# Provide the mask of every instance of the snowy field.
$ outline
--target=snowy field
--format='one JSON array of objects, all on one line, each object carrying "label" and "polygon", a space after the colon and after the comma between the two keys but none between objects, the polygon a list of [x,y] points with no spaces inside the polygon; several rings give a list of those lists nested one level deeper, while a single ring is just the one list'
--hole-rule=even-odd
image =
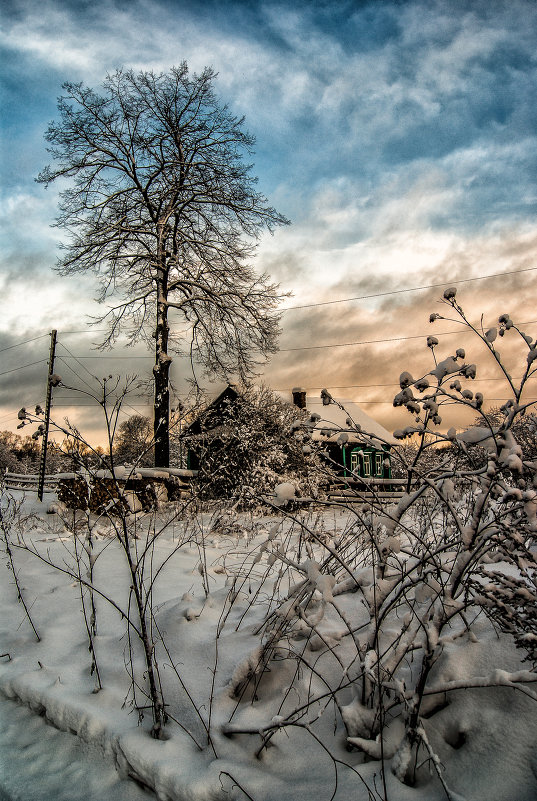
[{"label": "snowy field", "polygon": [[[430,750],[421,748],[413,788],[396,777],[405,725],[395,702],[399,685],[385,691],[381,735],[366,739],[363,720],[369,713],[359,700],[375,669],[359,651],[370,621],[366,600],[373,594],[393,591],[386,578],[374,585],[366,559],[352,543],[355,512],[343,509],[239,516],[225,512],[190,515],[169,503],[156,517],[146,515],[130,520],[133,552],[141,565],[160,684],[168,718],[162,740],[150,737],[153,720],[145,695],[147,678],[141,643],[126,624],[125,613],[135,622],[125,557],[110,520],[91,518],[91,553],[84,519],[47,513],[47,503],[26,499],[19,513],[31,516],[12,531],[12,552],[19,585],[40,641],[32,631],[4,555],[0,599],[0,702],[2,718],[0,800],[131,801],[155,797],[164,801],[231,799],[312,801],[384,799],[388,801],[533,801],[537,796],[537,695],[527,673],[531,667],[509,637],[496,631],[485,616],[471,611],[471,631],[452,626],[431,673],[419,720]],[[399,605],[381,632],[386,642],[398,642],[410,624]],[[89,575],[95,603],[94,670],[86,623],[91,600]],[[414,646],[405,650],[398,676],[412,677]],[[505,686],[487,686],[493,674]],[[433,692],[448,683],[450,692]],[[353,583],[346,570],[353,563]],[[469,684],[457,690],[459,679]],[[346,555],[338,564],[335,553]]]}]

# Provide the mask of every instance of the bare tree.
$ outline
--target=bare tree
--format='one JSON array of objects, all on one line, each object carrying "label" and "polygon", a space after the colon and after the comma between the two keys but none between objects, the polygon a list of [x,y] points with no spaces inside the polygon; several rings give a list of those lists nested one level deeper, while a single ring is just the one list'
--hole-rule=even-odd
[{"label": "bare tree", "polygon": [[[537,414],[534,412],[527,412],[523,411],[521,415],[514,418],[511,429],[516,439],[522,450],[523,457],[526,459],[535,459],[537,456]],[[478,415],[474,425],[490,428],[494,431],[499,430],[504,421],[505,414],[501,407],[495,406],[490,409],[483,415]]]},{"label": "bare tree", "polygon": [[127,463],[139,466],[148,466],[152,459],[153,432],[150,419],[144,415],[134,414],[119,424],[115,442],[114,455],[116,463],[122,464]]},{"label": "bare tree", "polygon": [[215,73],[209,68],[191,77],[185,63],[162,74],[119,69],[105,80],[102,95],[80,84],[64,83],[65,95],[58,100],[59,122],[51,122],[45,135],[55,164],[46,168],[36,180],[47,185],[59,178],[72,179],[70,187],[61,191],[57,226],[66,229],[71,238],[57,267],[64,276],[92,270],[100,279],[100,302],[114,295],[118,300],[97,322],[109,325],[102,347],[110,346],[122,331],[127,332],[131,343],[143,337],[155,347],[154,382],[155,465],[166,466],[169,461],[169,376],[173,338],[170,334],[170,309],[176,310],[183,328],[189,329],[191,361],[200,363],[211,375],[248,377],[264,357],[275,351],[279,325],[277,286],[256,275],[247,262],[262,231],[288,222],[255,189],[256,180],[242,155],[250,153],[255,140],[243,129],[244,120],[235,117],[217,100],[213,88]]}]

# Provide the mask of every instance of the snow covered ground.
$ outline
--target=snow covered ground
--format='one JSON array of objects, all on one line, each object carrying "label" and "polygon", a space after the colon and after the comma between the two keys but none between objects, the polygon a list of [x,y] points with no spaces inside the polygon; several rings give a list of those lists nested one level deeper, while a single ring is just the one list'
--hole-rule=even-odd
[{"label": "snow covered ground", "polygon": [[[281,627],[292,611],[283,604],[296,575],[282,572],[282,552],[297,563],[313,555],[283,516],[238,519],[225,514],[173,519],[172,506],[153,520],[144,516],[135,543],[141,557],[149,524],[163,529],[146,553],[146,588],[153,579],[153,618],[166,647],[157,651],[164,698],[170,716],[164,740],[150,738],[151,713],[135,711],[129,670],[131,649],[135,682],[141,686],[146,678],[140,644],[128,636],[124,617],[102,596],[97,596],[97,634],[94,645],[103,689],[96,691],[78,581],[25,550],[13,549],[15,568],[40,641],[35,638],[7,569],[0,587],[0,702],[3,725],[0,740],[0,801],[28,801],[45,799],[101,801],[158,797],[164,801],[235,799],[311,801],[388,799],[392,801],[441,801],[447,794],[426,756],[415,787],[404,786],[393,774],[387,757],[384,789],[380,762],[347,747],[346,730],[332,700],[314,702],[294,726],[278,726],[292,710],[311,697],[320,698],[338,674],[340,704],[352,715],[354,692],[341,684],[341,664],[351,677],[346,658],[350,639],[342,620],[361,626],[357,593],[341,593],[319,627],[320,639],[305,639],[302,653],[298,623],[288,637],[291,659],[283,637],[264,670],[259,670],[260,629]],[[423,723],[453,801],[534,801],[537,797],[537,701],[508,686],[454,690],[442,703],[434,696]],[[528,668],[508,637],[497,633],[484,617],[473,623],[473,636],[462,636],[447,645],[433,682]],[[47,504],[26,500],[22,511],[36,515],[25,523],[26,541],[35,543],[42,557],[66,570],[74,566],[72,524],[46,512]],[[122,552],[106,519],[94,528],[94,585],[125,611],[129,608],[129,577]],[[348,512],[331,510],[315,518],[316,529],[327,541],[349,526]],[[323,607],[335,586],[317,575],[312,561],[308,574]],[[387,726],[386,753],[401,734],[401,722],[396,719]],[[258,731],[275,731],[265,749]],[[306,670],[296,653],[300,652],[317,673]]]},{"label": "snow covered ground", "polygon": [[120,775],[111,759],[103,754],[100,744],[92,744],[68,733],[57,729],[27,707],[0,696],[0,801],[72,801],[80,799],[87,801],[149,801],[155,796],[137,785],[131,780]]}]

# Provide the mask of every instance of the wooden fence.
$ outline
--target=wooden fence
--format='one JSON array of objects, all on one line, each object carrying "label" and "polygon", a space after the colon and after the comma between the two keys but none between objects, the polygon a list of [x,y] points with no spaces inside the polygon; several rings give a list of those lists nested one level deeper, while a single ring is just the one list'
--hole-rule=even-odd
[{"label": "wooden fence", "polygon": [[[343,479],[332,484],[329,489],[328,496],[329,500],[344,504],[360,504],[385,502],[390,503],[398,501],[403,495],[405,490],[406,480],[402,479],[379,479],[366,482]],[[172,469],[168,468],[159,470],[149,469],[138,469],[135,473],[137,477],[156,480],[174,477],[179,486],[183,491],[189,489],[188,482],[195,475],[195,471]],[[37,492],[39,476],[35,475],[17,473],[6,470],[4,476],[6,489]],[[79,475],[75,473],[61,473],[45,476],[44,493],[54,493],[58,492],[61,480],[80,479]],[[93,478],[93,483],[112,478],[112,474],[107,471],[98,471]],[[122,485],[130,472],[124,468],[117,468],[116,473],[116,478]]]},{"label": "wooden fence", "polygon": [[[17,473],[6,470],[4,476],[6,489],[21,490],[29,492],[37,492],[39,479],[39,475]],[[44,487],[44,492],[57,492],[59,481],[63,474],[45,476]]]},{"label": "wooden fence", "polygon": [[[83,475],[75,472],[51,474],[45,477],[43,491],[47,493],[57,493],[59,499],[69,507],[76,508],[88,508],[92,511],[99,511],[121,495],[140,495],[140,502],[144,509],[157,503],[158,484],[164,486],[172,499],[178,499],[190,494],[190,480],[196,476],[195,471],[172,468],[134,468],[121,466],[116,468],[114,474],[107,470],[99,470]],[[23,491],[29,493],[38,491],[39,475],[17,473],[6,470],[4,474],[4,482],[7,489]]]},{"label": "wooden fence", "polygon": [[331,500],[343,503],[354,503],[359,504],[384,501],[393,503],[403,497],[407,483],[407,479],[361,479],[341,479],[331,484],[328,495]]}]

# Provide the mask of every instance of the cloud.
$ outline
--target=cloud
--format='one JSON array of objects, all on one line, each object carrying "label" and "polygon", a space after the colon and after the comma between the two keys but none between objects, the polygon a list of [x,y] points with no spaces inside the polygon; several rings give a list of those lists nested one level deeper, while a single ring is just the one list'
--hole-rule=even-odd
[{"label": "cloud", "polygon": [[[341,396],[369,405],[375,403],[375,416],[389,428],[400,426],[402,411],[393,409],[391,403],[401,371],[407,368],[416,378],[432,369],[431,355],[426,345],[426,336],[432,332],[440,338],[439,358],[452,354],[457,347],[466,347],[469,361],[479,364],[477,390],[484,392],[489,406],[498,406],[508,389],[495,362],[473,335],[468,335],[459,324],[448,319],[431,325],[428,318],[431,312],[447,313],[446,307],[439,303],[442,287],[431,287],[412,292],[403,292],[379,298],[289,311],[285,313],[282,352],[275,357],[266,372],[270,385],[282,389],[301,384],[317,394],[324,385]],[[471,323],[480,327],[482,314],[485,329],[496,324],[499,314],[509,313],[524,325],[526,332],[537,338],[537,324],[531,288],[535,283],[535,272],[523,272],[537,264],[537,226],[526,225],[473,236],[447,236],[441,241],[429,232],[400,233],[389,239],[371,240],[365,243],[362,270],[355,268],[325,292],[325,297],[340,298],[399,291],[403,289],[459,280],[458,295]],[[513,376],[520,376],[524,368],[525,345],[514,336],[503,340],[499,348]],[[464,424],[452,409],[447,414],[444,426]],[[384,265],[393,278],[382,272],[375,274],[375,264]],[[480,281],[483,275],[521,271]],[[537,382],[534,378],[529,390],[537,397]],[[337,344],[341,347],[310,347]]]},{"label": "cloud", "polygon": [[[74,329],[92,307],[93,279],[70,281],[51,273],[61,232],[48,228],[55,216],[57,194],[34,185],[33,178],[48,160],[42,137],[64,80],[80,80],[97,88],[107,72],[121,65],[165,71],[185,58],[194,72],[210,64],[219,73],[215,89],[258,139],[254,170],[260,177],[259,188],[294,225],[262,239],[256,264],[296,295],[287,306],[371,294],[534,266],[536,251],[537,112],[535,107],[537,10],[529,0],[461,3],[457,0],[346,3],[224,2],[220,0],[98,0],[93,3],[25,0],[7,5],[1,45],[6,49],[4,134],[10,145],[3,170],[2,224],[8,241],[0,268],[8,310],[1,324],[16,340],[57,327]],[[410,336],[423,331],[439,293],[435,289],[285,314],[282,347]],[[429,352],[412,341],[280,354],[265,373],[274,387],[329,383],[351,385],[396,382],[401,362],[425,370]],[[473,316],[494,319],[498,300],[531,320],[529,274],[461,286]],[[18,394],[36,394],[40,382],[23,372],[8,383]],[[387,399],[374,412],[391,421],[394,414]],[[368,403],[378,400],[377,387],[354,396]],[[179,379],[184,371],[179,362],[173,367]],[[8,387],[1,398],[9,405]]]},{"label": "cloud", "polygon": [[[11,192],[3,192],[0,201],[0,215],[2,250],[9,259],[17,258],[18,254],[28,256],[32,253],[54,252],[56,241],[59,235],[51,229],[51,216],[55,211],[56,192],[52,193],[51,202],[47,202],[50,198],[43,198],[40,192],[33,192],[25,191],[20,187],[14,187]],[[17,265],[17,272],[21,266]]]}]

